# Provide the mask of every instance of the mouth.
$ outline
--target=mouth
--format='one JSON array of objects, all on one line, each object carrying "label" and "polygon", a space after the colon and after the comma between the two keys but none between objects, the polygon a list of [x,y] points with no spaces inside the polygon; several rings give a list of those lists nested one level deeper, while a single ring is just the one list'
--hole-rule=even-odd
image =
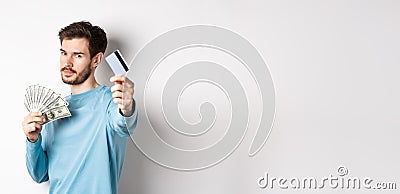
[{"label": "mouth", "polygon": [[63,74],[64,75],[68,77],[71,76],[75,73],[76,73],[74,70],[70,69],[64,69],[64,68],[61,70]]}]

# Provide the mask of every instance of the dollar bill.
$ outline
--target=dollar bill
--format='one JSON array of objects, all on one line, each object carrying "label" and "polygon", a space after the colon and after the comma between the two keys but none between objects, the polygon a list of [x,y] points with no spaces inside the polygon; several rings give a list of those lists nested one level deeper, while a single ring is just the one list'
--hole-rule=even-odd
[{"label": "dollar bill", "polygon": [[43,124],[42,125],[58,119],[71,116],[71,114],[69,110],[66,106],[60,106],[62,107],[58,107],[51,109],[50,109],[42,113],[42,117],[46,120],[43,123],[39,122],[39,124]]},{"label": "dollar bill", "polygon": [[72,116],[67,106],[69,105],[67,101],[59,94],[56,93],[52,90],[43,86],[37,84],[29,86],[26,90],[24,102],[25,106],[29,112],[41,112],[44,118],[45,118],[45,122],[38,124],[45,124],[54,120],[62,118]]},{"label": "dollar bill", "polygon": [[45,111],[47,109],[52,109],[63,106],[67,106],[69,105],[67,101],[62,97],[61,96],[57,96],[55,100],[47,105],[45,105],[38,111]]}]

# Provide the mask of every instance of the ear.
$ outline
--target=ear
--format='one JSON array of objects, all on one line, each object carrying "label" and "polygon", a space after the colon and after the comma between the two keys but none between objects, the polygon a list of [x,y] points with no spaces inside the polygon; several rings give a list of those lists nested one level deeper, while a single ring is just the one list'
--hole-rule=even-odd
[{"label": "ear", "polygon": [[103,53],[101,52],[97,53],[92,59],[92,66],[93,68],[97,67],[100,63],[103,57]]}]

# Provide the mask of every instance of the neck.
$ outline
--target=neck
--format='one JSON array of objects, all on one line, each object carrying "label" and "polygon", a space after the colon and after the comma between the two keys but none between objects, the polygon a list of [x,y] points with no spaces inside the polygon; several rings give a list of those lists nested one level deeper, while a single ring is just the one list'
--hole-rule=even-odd
[{"label": "neck", "polygon": [[89,77],[86,81],[78,85],[70,85],[72,95],[73,94],[78,94],[86,92],[95,88],[100,85],[94,78],[95,77]]}]

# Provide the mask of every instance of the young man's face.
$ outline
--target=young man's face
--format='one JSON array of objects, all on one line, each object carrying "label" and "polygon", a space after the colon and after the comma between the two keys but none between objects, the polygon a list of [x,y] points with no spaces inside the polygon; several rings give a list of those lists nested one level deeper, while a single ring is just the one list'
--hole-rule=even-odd
[{"label": "young man's face", "polygon": [[92,72],[92,62],[89,51],[89,41],[85,38],[75,38],[71,39],[64,39],[62,42],[60,52],[60,66],[61,76],[64,83],[72,85],[78,85],[84,82],[88,79]]}]

